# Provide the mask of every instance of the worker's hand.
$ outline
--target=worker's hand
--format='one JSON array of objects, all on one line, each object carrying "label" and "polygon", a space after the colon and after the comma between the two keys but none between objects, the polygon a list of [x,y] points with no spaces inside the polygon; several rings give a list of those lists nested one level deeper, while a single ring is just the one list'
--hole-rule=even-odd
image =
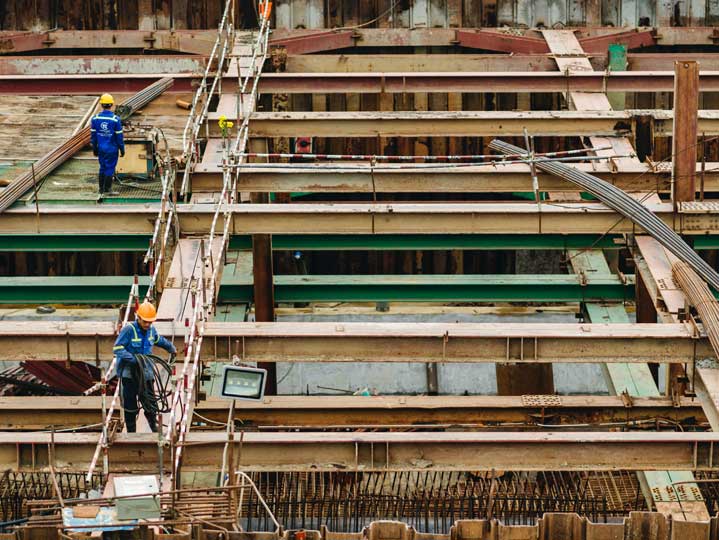
[{"label": "worker's hand", "polygon": [[98,156],[99,154],[97,147],[93,147],[93,154],[94,156]]},{"label": "worker's hand", "polygon": [[123,157],[125,156],[125,151],[126,150],[122,149],[120,151],[120,156]]}]

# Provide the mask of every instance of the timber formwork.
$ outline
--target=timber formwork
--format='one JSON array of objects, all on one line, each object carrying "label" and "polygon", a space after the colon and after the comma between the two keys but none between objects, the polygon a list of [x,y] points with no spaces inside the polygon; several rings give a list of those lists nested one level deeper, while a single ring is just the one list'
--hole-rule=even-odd
[{"label": "timber formwork", "polygon": [[[121,317],[97,315],[91,305],[120,312],[134,283],[160,303],[158,329],[201,366],[183,371],[178,382],[192,389],[183,413],[171,412],[165,444],[154,433],[124,434],[118,410],[109,416],[96,387],[85,396],[0,397],[0,468],[30,479],[43,473],[162,474],[166,523],[179,537],[208,538],[237,526],[273,538],[302,538],[283,529],[307,529],[304,538],[321,539],[640,538],[717,537],[715,479],[719,460],[719,373],[703,325],[670,275],[674,257],[639,227],[565,179],[538,172],[524,158],[491,164],[489,141],[498,137],[538,153],[587,151],[568,164],[628,191],[716,267],[719,244],[719,52],[714,5],[571,1],[553,10],[538,2],[496,2],[276,2],[264,71],[254,73],[256,11],[240,1],[228,27],[217,1],[160,3],[132,2],[121,15],[113,1],[83,15],[64,3],[38,3],[26,14],[17,0],[0,9],[0,189],[88,122],[100,92],[111,91],[118,102],[162,77],[173,77],[174,87],[129,119],[127,131],[136,135],[160,127],[178,173],[170,184],[171,211],[163,184],[130,179],[101,204],[95,200],[95,160],[88,150],[78,153],[0,215],[0,303],[9,310],[0,319],[0,360],[41,366],[46,361],[87,362],[107,369]],[[342,367],[352,394],[361,363],[401,378],[403,365],[419,365],[422,382],[410,391],[427,395],[307,396],[275,376],[278,365],[321,364],[327,372]],[[259,404],[233,406],[214,398],[220,367],[231,362],[258,362],[270,371],[270,394]],[[496,364],[495,395],[451,395],[443,376],[454,372],[471,391],[474,364]],[[232,489],[199,495],[197,513],[182,495],[184,486],[240,481],[237,470],[249,473],[258,487],[239,502]],[[600,365],[602,377],[592,390],[559,396],[565,364]],[[196,140],[187,145],[187,107],[209,79],[214,81]],[[13,315],[13,309],[46,304],[78,307],[73,321],[50,315]],[[58,527],[57,517],[41,517],[41,503],[23,532],[30,540]],[[531,304],[537,321],[489,322],[481,314],[518,313]],[[541,322],[540,310],[577,314],[579,322]],[[247,144],[228,161],[228,149],[247,119]],[[171,240],[142,258],[157,231]],[[228,168],[238,174],[232,197],[227,194]],[[367,304],[373,322],[351,320]],[[386,309],[411,315],[400,321],[381,314]],[[469,322],[458,322],[462,308],[476,310]],[[213,46],[225,38],[226,56]],[[267,518],[264,500],[280,523]],[[44,134],[28,145],[28,132]],[[208,309],[197,319],[197,301]]]}]

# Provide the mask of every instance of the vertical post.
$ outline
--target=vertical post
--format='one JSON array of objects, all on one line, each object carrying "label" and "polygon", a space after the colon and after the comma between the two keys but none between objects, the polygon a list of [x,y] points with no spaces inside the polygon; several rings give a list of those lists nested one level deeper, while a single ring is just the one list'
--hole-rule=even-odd
[{"label": "vertical post", "polygon": [[[652,299],[641,275],[638,271],[634,273],[636,278],[635,293],[636,319],[636,323],[657,323],[657,312]],[[648,366],[656,385],[659,385],[659,363],[649,363]]]},{"label": "vertical post", "polygon": [[[260,322],[273,322],[275,317],[274,306],[272,245],[271,234],[256,234],[252,236],[253,254],[253,281],[255,312],[255,321]],[[276,395],[277,391],[276,374],[276,363],[259,363],[259,367],[266,369],[268,374],[266,389],[267,395]]]},{"label": "vertical post", "polygon": [[695,61],[675,61],[674,95],[674,110],[672,152],[673,170],[672,168],[673,200],[675,205],[680,202],[695,201],[696,187],[697,126],[697,117],[699,94],[699,64]]},{"label": "vertical post", "polygon": [[[608,48],[608,57],[609,59],[608,68],[610,72],[625,71],[627,70],[628,63],[627,56],[627,46],[622,44],[610,44]],[[626,93],[622,92],[610,92],[606,95],[613,110],[624,110],[626,107]]]}]

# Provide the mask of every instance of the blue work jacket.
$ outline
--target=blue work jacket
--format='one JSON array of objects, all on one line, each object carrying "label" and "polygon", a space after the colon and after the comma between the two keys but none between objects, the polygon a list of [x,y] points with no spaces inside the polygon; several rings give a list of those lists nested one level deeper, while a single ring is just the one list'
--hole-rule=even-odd
[{"label": "blue work jacket", "polygon": [[124,151],[124,144],[122,123],[119,117],[110,110],[104,110],[91,118],[91,143],[93,147],[97,149],[99,153],[113,153],[117,154],[118,150]]},{"label": "blue work jacket", "polygon": [[[176,348],[170,341],[159,335],[156,329],[152,325],[145,333],[136,321],[126,325],[120,332],[113,348],[113,352],[117,358],[117,372],[119,377],[126,378],[132,378],[132,369],[136,361],[134,357],[135,354],[151,354],[154,346],[158,346],[170,353],[176,353]],[[152,376],[152,373],[145,373],[146,378]]]}]

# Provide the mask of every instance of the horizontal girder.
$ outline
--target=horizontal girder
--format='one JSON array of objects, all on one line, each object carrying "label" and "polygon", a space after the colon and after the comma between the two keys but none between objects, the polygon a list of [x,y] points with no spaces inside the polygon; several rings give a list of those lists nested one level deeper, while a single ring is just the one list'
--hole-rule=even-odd
[{"label": "horizontal girder", "polygon": [[[235,418],[242,421],[245,426],[269,430],[290,427],[307,429],[322,428],[375,426],[379,427],[432,425],[439,429],[448,427],[472,429],[495,423],[512,422],[535,424],[620,422],[664,418],[677,422],[702,423],[705,419],[699,401],[683,398],[678,406],[669,398],[654,398],[582,395],[554,396],[268,396],[260,403],[237,401],[235,405]],[[54,425],[57,430],[99,423],[102,418],[102,398],[98,396],[71,397],[59,396],[24,396],[20,397],[0,397],[0,430],[44,431]],[[231,401],[214,398],[200,401],[195,408],[201,417],[220,422],[226,422]]]},{"label": "horizontal girder", "polygon": [[[301,432],[271,433],[245,432],[235,438],[240,467],[245,471],[400,470],[457,470],[461,471],[498,470],[716,470],[719,459],[719,433],[575,432],[350,432],[328,433]],[[56,470],[86,470],[96,447],[99,434],[59,433],[16,433],[0,432],[0,467],[17,471],[48,463],[48,448],[54,436],[54,465]],[[158,466],[158,443],[156,434],[116,434],[108,449],[110,472],[156,473]],[[220,470],[228,435],[224,432],[191,432],[187,435],[183,456],[183,472]],[[164,451],[167,467],[171,452]]]},{"label": "horizontal girder", "polygon": [[[603,324],[489,323],[309,323],[305,322],[266,323],[207,322],[201,358],[205,361],[229,362],[234,354],[249,361],[270,362],[449,362],[459,363],[514,362],[539,363],[559,362],[582,363],[690,363],[699,358],[713,355],[706,339],[697,337],[687,324]],[[91,321],[73,322],[5,321],[0,323],[0,346],[5,360],[25,360],[110,361],[117,326],[110,322]],[[157,327],[163,335],[173,335],[172,323],[158,322]],[[175,329],[176,342],[181,348],[185,330]]]},{"label": "horizontal girder", "polygon": [[[449,234],[605,234],[609,229],[615,234],[640,232],[635,225],[600,203],[592,202],[554,204],[546,201],[541,203],[394,203],[342,204],[324,203],[302,204],[237,204],[232,206],[231,234],[434,234],[438,231]],[[159,209],[158,203],[97,206],[63,205],[41,205],[38,217],[33,206],[13,208],[0,214],[0,229],[6,234],[26,234],[28,230],[35,230],[39,234],[86,234],[89,229],[98,234],[151,234]],[[705,235],[719,232],[719,224],[714,217],[715,205],[710,202],[680,203],[676,215],[671,203],[642,203],[678,233],[690,235]],[[177,211],[181,233],[189,235],[209,232],[215,209],[214,204],[178,204]]]}]

